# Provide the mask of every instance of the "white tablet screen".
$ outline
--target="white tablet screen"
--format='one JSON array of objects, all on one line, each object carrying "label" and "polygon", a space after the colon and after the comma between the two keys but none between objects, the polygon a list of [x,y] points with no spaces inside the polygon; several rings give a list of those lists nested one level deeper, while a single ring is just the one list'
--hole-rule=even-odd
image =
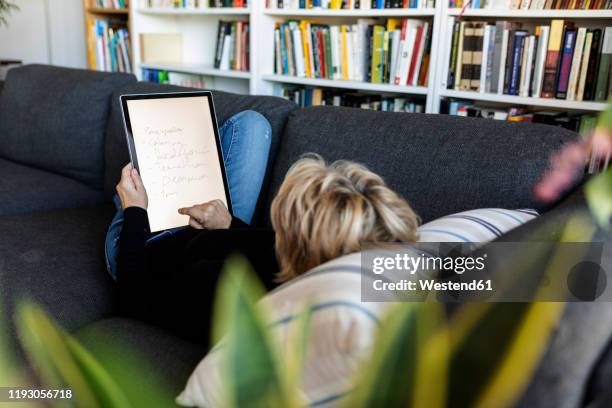
[{"label": "white tablet screen", "polygon": [[222,200],[227,205],[222,169],[223,164],[219,156],[212,114],[207,96],[126,100],[139,170],[149,198],[148,214],[150,226],[152,232],[188,225],[188,217],[177,213],[178,208],[199,204],[216,199]]}]

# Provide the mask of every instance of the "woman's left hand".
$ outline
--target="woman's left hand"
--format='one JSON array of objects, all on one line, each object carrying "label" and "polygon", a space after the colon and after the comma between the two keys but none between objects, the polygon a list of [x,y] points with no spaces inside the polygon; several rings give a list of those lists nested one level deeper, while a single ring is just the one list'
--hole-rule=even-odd
[{"label": "woman's left hand", "polygon": [[189,225],[196,229],[207,229],[211,230],[216,229],[228,229],[230,226],[232,221],[232,217],[225,205],[221,200],[214,200],[209,202],[179,209],[178,213],[190,216]]},{"label": "woman's left hand", "polygon": [[117,184],[116,189],[121,201],[122,208],[125,209],[129,207],[139,207],[146,210],[148,206],[148,197],[142,180],[137,170],[130,163],[122,169],[121,178],[120,182]]}]

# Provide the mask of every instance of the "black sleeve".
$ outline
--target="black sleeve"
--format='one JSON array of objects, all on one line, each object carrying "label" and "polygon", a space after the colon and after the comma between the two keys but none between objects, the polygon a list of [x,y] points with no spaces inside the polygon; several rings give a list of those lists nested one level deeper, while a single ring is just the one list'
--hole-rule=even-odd
[{"label": "black sleeve", "polygon": [[246,228],[250,228],[252,227],[248,224],[247,224],[238,218],[236,217],[232,217],[232,220],[229,228],[232,229]]},{"label": "black sleeve", "polygon": [[219,277],[229,255],[238,253],[246,257],[264,285],[268,290],[276,286],[275,275],[278,270],[274,250],[274,233],[269,230],[253,228],[235,218],[229,230],[200,230],[188,229],[167,239],[163,239],[144,245],[149,232],[146,210],[127,208],[125,214],[124,228],[122,232],[117,265],[118,284],[123,313],[165,328],[174,333],[206,344],[210,338],[211,315]]},{"label": "black sleeve", "polygon": [[138,207],[129,207],[124,210],[124,222],[119,244],[119,250],[117,258],[117,277],[118,281],[122,281],[125,277],[134,276],[139,276],[147,263],[145,244],[147,238],[150,233],[148,223],[147,211]]}]

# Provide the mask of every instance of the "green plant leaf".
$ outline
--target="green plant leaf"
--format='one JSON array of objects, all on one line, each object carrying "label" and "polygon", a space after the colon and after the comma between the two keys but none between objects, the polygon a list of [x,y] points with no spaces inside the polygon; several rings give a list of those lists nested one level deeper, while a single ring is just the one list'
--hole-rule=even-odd
[{"label": "green plant leaf", "polygon": [[609,229],[612,216],[612,167],[606,171],[592,178],[585,186],[585,192],[587,201],[592,214],[595,219],[600,226],[605,229]]},{"label": "green plant leaf", "polygon": [[[453,407],[508,407],[514,405],[528,384],[550,340],[551,336],[565,306],[564,302],[550,302],[518,303],[491,302],[487,303],[467,303],[461,306],[450,322],[451,359],[449,392]],[[562,299],[567,295],[566,278],[564,274],[567,265],[577,261],[576,251],[565,251],[558,243],[589,242],[595,230],[588,218],[576,214],[567,220],[560,234],[556,236],[557,241],[541,242],[518,254],[501,253],[491,259],[505,260],[488,271],[497,277],[505,276],[504,285],[496,291],[510,290],[522,287],[532,290],[533,299]],[[544,222],[540,232],[549,230],[550,225]]]},{"label": "green plant leaf", "polygon": [[265,292],[245,259],[236,256],[228,258],[223,275],[220,280],[216,302],[214,337],[222,340],[218,352],[223,353],[223,374],[226,379],[227,388],[224,395],[228,398],[227,407],[240,407],[247,406],[255,408],[282,407],[290,408],[297,405],[286,381],[287,377],[283,375],[274,344],[269,335],[269,329],[262,312],[255,304]]},{"label": "green plant leaf", "polygon": [[423,406],[434,408],[445,406],[444,384],[447,375],[446,366],[448,345],[445,333],[442,329],[443,316],[440,304],[431,302],[417,304],[403,303],[393,308],[381,323],[374,346],[371,359],[365,363],[362,372],[362,378],[357,381],[357,389],[351,395],[346,406],[353,408],[397,407]]},{"label": "green plant leaf", "polygon": [[99,363],[83,348],[73,339],[56,326],[40,307],[29,301],[24,301],[17,306],[16,321],[22,343],[36,370],[39,374],[43,383],[50,387],[68,387],[73,391],[75,405],[91,408],[100,407],[122,408],[131,406],[122,391]]}]

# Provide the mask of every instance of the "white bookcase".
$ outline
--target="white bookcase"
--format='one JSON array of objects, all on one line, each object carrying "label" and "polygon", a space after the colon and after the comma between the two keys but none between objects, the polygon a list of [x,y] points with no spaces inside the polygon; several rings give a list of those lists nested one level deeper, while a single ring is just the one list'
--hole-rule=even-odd
[{"label": "white bookcase", "polygon": [[[461,10],[448,8],[448,0],[438,0],[434,9],[339,10],[265,9],[265,0],[249,0],[250,8],[239,9],[223,8],[180,9],[143,7],[142,0],[130,2],[132,21],[132,36],[136,73],[140,76],[142,68],[146,68],[204,75],[212,88],[235,92],[262,95],[280,95],[284,85],[298,85],[344,89],[381,94],[418,96],[426,98],[426,113],[438,113],[443,98],[457,98],[484,102],[502,106],[523,106],[553,109],[597,112],[604,109],[607,104],[588,101],[583,102],[493,94],[446,89],[453,18],[458,18]],[[274,26],[276,22],[297,18],[333,23],[355,21],[360,18],[382,18],[401,17],[427,19],[433,26],[428,85],[423,87],[336,80],[302,78],[275,74],[274,69]],[[512,20],[521,22],[526,26],[546,23],[555,18],[578,22],[582,25],[603,27],[612,24],[612,10],[536,10],[466,9],[461,18],[481,21]],[[250,20],[250,72],[218,70],[213,67],[218,24],[219,20]],[[180,64],[143,64],[140,60],[139,37],[141,33],[182,33],[184,62]]]}]

